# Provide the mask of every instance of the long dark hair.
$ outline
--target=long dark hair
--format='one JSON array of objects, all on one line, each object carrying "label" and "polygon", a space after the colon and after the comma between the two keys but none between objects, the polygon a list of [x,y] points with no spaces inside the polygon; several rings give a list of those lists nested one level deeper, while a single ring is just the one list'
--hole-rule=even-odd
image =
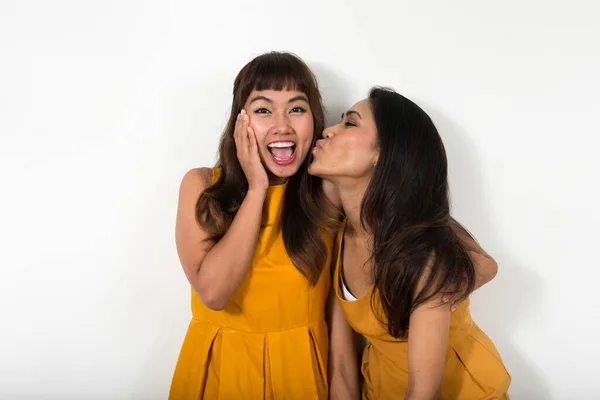
[{"label": "long dark hair", "polygon": [[[220,177],[216,183],[205,190],[200,196],[196,204],[196,220],[209,234],[208,240],[215,243],[222,238],[230,226],[248,190],[248,184],[236,154],[236,148],[233,136],[236,118],[253,90],[296,90],[304,93],[307,97],[312,112],[314,124],[313,145],[324,129],[324,110],[316,78],[308,66],[299,58],[291,53],[277,52],[270,52],[256,57],[241,70],[234,81],[232,106],[229,119],[221,138],[218,153],[218,160],[215,167],[222,169]],[[336,219],[335,211],[327,205],[322,189],[322,180],[307,174],[310,156],[302,164],[296,174],[289,178],[284,197],[282,229],[283,238],[287,252],[294,264],[307,278],[312,284],[316,283],[325,264],[328,252],[321,230],[334,227]]]},{"label": "long dark hair", "polygon": [[377,129],[377,144],[380,153],[373,175],[362,203],[361,223],[373,236],[372,268],[375,289],[371,299],[373,305],[377,295],[381,302],[384,316],[378,316],[383,324],[386,320],[389,334],[397,338],[407,336],[410,316],[415,308],[439,295],[450,296],[453,301],[465,299],[475,287],[475,268],[451,226],[456,222],[450,217],[446,154],[442,140],[433,122],[426,112],[410,100],[390,89],[375,88],[370,91],[369,99]]}]

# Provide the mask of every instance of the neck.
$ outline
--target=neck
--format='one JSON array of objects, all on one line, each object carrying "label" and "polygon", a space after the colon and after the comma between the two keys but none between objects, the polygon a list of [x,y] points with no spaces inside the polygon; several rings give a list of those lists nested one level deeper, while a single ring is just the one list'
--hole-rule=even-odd
[{"label": "neck", "polygon": [[275,186],[284,184],[287,180],[287,178],[283,177],[279,177],[269,172],[268,171],[269,185],[270,186]]},{"label": "neck", "polygon": [[361,221],[361,206],[368,186],[369,180],[365,179],[351,179],[346,180],[341,180],[338,182],[334,182],[338,189],[341,203],[346,219],[346,225],[349,232],[361,236],[368,236],[368,232],[363,228]]}]

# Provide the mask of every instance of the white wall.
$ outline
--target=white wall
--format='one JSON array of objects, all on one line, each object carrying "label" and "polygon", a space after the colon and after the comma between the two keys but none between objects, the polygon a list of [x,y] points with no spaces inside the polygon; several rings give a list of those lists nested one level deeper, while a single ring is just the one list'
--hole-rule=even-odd
[{"label": "white wall", "polygon": [[174,219],[179,180],[188,168],[213,163],[217,141],[226,119],[234,75],[252,57],[268,49],[290,49],[305,59],[317,73],[333,119],[376,84],[391,86],[418,102],[434,117],[448,147],[455,214],[499,261],[499,277],[474,296],[473,315],[498,346],[513,377],[513,399],[594,399],[600,392],[598,375],[600,302],[598,294],[598,227],[600,219],[597,171],[600,99],[599,5],[592,1],[407,1],[311,0],[288,3],[273,0],[208,2],[179,0],[29,1],[0,1],[0,399],[164,399],[190,315],[188,286],[179,265],[174,245]]}]

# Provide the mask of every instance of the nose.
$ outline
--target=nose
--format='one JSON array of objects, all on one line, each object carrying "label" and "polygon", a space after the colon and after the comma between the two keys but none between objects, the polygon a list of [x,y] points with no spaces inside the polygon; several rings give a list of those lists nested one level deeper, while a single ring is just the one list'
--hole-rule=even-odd
[{"label": "nose", "polygon": [[290,125],[288,115],[286,114],[279,114],[281,115],[276,115],[274,119],[274,133],[289,133],[290,129]]},{"label": "nose", "polygon": [[323,138],[327,138],[328,139],[333,137],[337,134],[338,130],[338,125],[340,124],[336,124],[325,129],[322,134]]}]

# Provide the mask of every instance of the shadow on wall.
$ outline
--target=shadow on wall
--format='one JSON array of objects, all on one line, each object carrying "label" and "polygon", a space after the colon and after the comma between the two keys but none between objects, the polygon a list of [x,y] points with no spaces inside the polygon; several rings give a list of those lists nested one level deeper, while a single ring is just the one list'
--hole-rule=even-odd
[{"label": "shadow on wall", "polygon": [[539,307],[543,293],[539,276],[532,270],[513,258],[506,239],[510,232],[498,232],[485,221],[489,219],[489,198],[486,197],[485,180],[480,171],[481,162],[477,158],[477,150],[462,127],[436,110],[428,112],[436,124],[446,148],[451,178],[452,203],[470,211],[461,218],[456,218],[467,227],[477,225],[477,236],[482,239],[482,245],[495,249],[492,254],[499,264],[499,271],[495,280],[485,286],[472,297],[472,306],[475,320],[490,337],[497,347],[512,378],[511,386],[508,392],[515,398],[533,400],[546,400],[552,398],[543,379],[543,375],[531,360],[524,355],[514,346],[512,337],[519,323],[526,321]]},{"label": "shadow on wall", "polygon": [[[340,76],[323,65],[311,63],[310,66],[317,77],[325,106],[326,107],[325,126],[326,127],[339,123],[342,113],[346,112],[348,108],[358,100],[357,98],[351,98],[349,83],[340,78]],[[362,358],[362,353],[368,341],[360,334],[356,333],[355,339],[357,355],[359,362]]]},{"label": "shadow on wall", "polygon": [[325,66],[318,63],[311,63],[309,65],[317,77],[326,110],[325,111],[325,127],[339,123],[341,114],[345,112],[357,99],[350,98],[350,88],[349,83],[340,78],[340,76]]}]

